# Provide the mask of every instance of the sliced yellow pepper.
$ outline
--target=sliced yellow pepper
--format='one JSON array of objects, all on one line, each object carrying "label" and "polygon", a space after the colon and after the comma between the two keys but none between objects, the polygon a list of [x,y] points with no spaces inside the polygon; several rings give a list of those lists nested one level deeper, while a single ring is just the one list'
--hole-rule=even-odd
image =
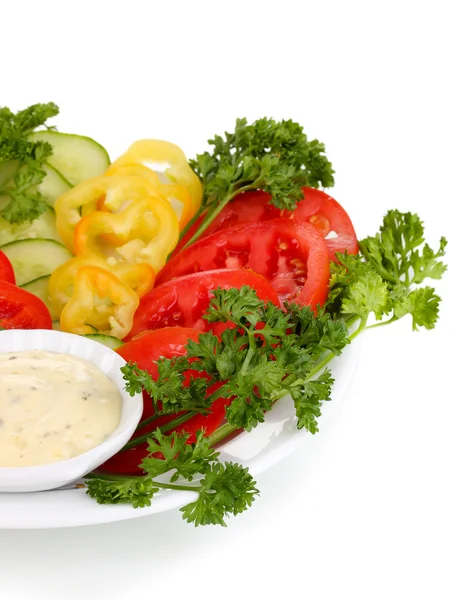
[{"label": "sliced yellow pepper", "polygon": [[[197,210],[190,192],[185,186],[178,184],[163,184],[156,172],[141,164],[116,164],[114,163],[106,170],[105,175],[112,176],[139,176],[146,179],[159,190],[159,195],[169,201],[175,212],[179,221],[180,230],[182,230],[194,215]],[[104,196],[99,200],[97,208],[100,210],[106,210],[112,212],[118,212],[122,209],[122,205],[117,197]]]},{"label": "sliced yellow pepper", "polygon": [[76,275],[80,267],[92,266],[111,271],[121,282],[128,286],[140,297],[141,297],[153,289],[155,278],[155,273],[152,267],[146,263],[142,263],[137,265],[123,264],[114,264],[116,261],[109,262],[95,255],[87,255],[74,257],[61,265],[52,272],[49,281],[49,297],[56,313],[60,314],[73,295]]},{"label": "sliced yellow pepper", "polygon": [[85,181],[63,194],[57,199],[55,205],[57,230],[67,247],[72,251],[74,246],[74,229],[83,216],[91,213],[97,210],[99,201],[104,198],[124,206],[128,203],[140,198],[152,196],[158,196],[159,192],[157,188],[145,178],[137,176],[107,176],[103,175]]},{"label": "sliced yellow pepper", "polygon": [[118,263],[147,263],[152,266],[155,272],[161,269],[164,264],[169,253],[173,250],[177,243],[179,235],[178,221],[175,213],[167,201],[158,197],[149,197],[134,201],[126,209],[119,213],[95,212],[81,219],[76,227],[74,235],[74,250],[77,255],[93,254],[111,261],[115,259]]},{"label": "sliced yellow pepper", "polygon": [[133,316],[139,304],[139,299],[137,294],[108,270],[93,266],[82,266],[77,271],[74,286],[74,292],[62,311],[60,317],[61,331],[82,335],[93,333],[95,328],[101,333],[122,339],[130,332],[133,322]]},{"label": "sliced yellow pepper", "polygon": [[155,171],[141,164],[120,164],[112,163],[107,169],[104,174],[107,176],[126,176],[141,177],[146,179],[157,188],[160,188],[162,184],[158,175]]},{"label": "sliced yellow pepper", "polygon": [[145,139],[136,141],[129,149],[112,164],[112,168],[123,165],[140,164],[148,167],[158,173],[163,184],[179,184],[187,188],[191,195],[192,201],[192,215],[196,213],[202,202],[202,185],[200,180],[191,168],[183,151],[178,146],[166,141]]}]

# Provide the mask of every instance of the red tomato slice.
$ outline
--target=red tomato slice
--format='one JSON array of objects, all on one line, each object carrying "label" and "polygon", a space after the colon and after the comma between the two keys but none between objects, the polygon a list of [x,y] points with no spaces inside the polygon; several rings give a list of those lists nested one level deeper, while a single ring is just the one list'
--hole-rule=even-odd
[{"label": "red tomato slice", "polygon": [[[157,366],[155,361],[161,357],[169,358],[185,354],[185,346],[189,340],[197,341],[200,331],[194,329],[182,327],[168,327],[144,334],[118,348],[117,352],[128,362],[137,364],[139,368],[146,370],[155,378],[157,377]],[[189,443],[195,443],[197,430],[203,429],[206,435],[213,433],[223,421],[229,400],[220,398],[213,403],[211,412],[206,415],[197,415],[170,431],[184,431],[190,434]],[[136,447],[118,453],[106,461],[100,468],[105,471],[113,473],[131,474],[142,473],[138,466],[147,454],[146,448],[149,445],[145,442]],[[137,430],[132,439],[166,424],[182,413],[159,416],[151,423]],[[144,393],[144,409],[141,421],[154,415],[153,403],[148,394]],[[191,377],[202,377],[206,375],[191,369],[185,375],[185,381],[189,381]],[[208,395],[213,393],[223,384],[219,383],[209,386]]]},{"label": "red tomato slice", "polygon": [[188,274],[216,269],[233,268],[249,268],[267,278],[275,289],[281,302],[288,300],[316,308],[317,304],[323,304],[328,294],[329,270],[328,252],[325,241],[313,227],[307,223],[282,218],[263,222],[239,225],[216,232],[199,240],[172,258],[157,275],[156,283],[160,284]]},{"label": "red tomato slice", "polygon": [[127,339],[131,339],[142,331],[159,329],[163,327],[174,326],[190,327],[204,331],[216,331],[215,324],[221,332],[223,323],[214,324],[208,322],[201,317],[208,307],[212,295],[210,291],[219,287],[225,289],[248,286],[254,289],[261,300],[270,301],[279,306],[279,298],[272,286],[264,277],[249,270],[241,269],[223,269],[186,275],[160,285],[140,299],[140,304],[134,316],[133,327]]},{"label": "red tomato slice", "polygon": [[[171,358],[174,356],[182,356],[186,354],[185,346],[189,340],[198,341],[198,337],[201,332],[194,329],[182,327],[168,327],[153,331],[147,332],[117,348],[116,352],[129,363],[136,363],[140,369],[148,371],[155,380],[158,376],[158,372],[156,362],[160,357]],[[146,392],[144,392],[144,408],[142,416],[142,420],[146,419],[154,415],[154,411],[153,402]]]},{"label": "red tomato slice", "polygon": [[23,289],[5,281],[0,281],[0,327],[7,329],[52,329],[52,321],[51,316],[47,307],[37,296]]},{"label": "red tomato slice", "polygon": [[0,282],[5,281],[12,284],[16,284],[15,278],[14,271],[12,266],[7,256],[0,250]]},{"label": "red tomato slice", "polygon": [[348,214],[338,202],[333,198],[320,190],[309,188],[303,188],[304,198],[298,205],[294,212],[294,219],[310,223],[314,228],[318,230],[325,239],[328,250],[329,261],[335,261],[335,252],[343,252],[347,251],[348,254],[358,254],[358,248],[357,235]]},{"label": "red tomato slice", "polygon": [[[226,408],[230,401],[224,398],[219,398],[212,404],[212,412],[206,415],[196,415],[181,425],[172,429],[166,433],[168,435],[175,431],[188,433],[190,436],[187,443],[195,443],[197,431],[203,430],[206,436],[211,435],[222,423],[225,416]],[[99,469],[109,473],[117,473],[127,475],[143,474],[143,471],[138,467],[142,461],[148,454],[147,450],[148,444],[146,441],[134,447],[120,452],[108,459]],[[179,415],[167,415],[158,418],[148,425],[138,430],[136,435],[140,435],[154,431],[157,427],[161,427]],[[209,394],[213,392],[213,386],[210,387]]]},{"label": "red tomato slice", "polygon": [[[243,193],[226,205],[203,235],[207,236],[223,229],[246,223],[257,223],[282,217],[310,223],[325,238],[328,249],[329,260],[335,260],[335,253],[346,251],[350,254],[356,254],[358,250],[357,236],[348,214],[336,200],[321,190],[303,187],[304,197],[299,203],[294,212],[279,209],[270,203],[270,195],[262,191],[252,191]],[[204,214],[192,227],[179,243],[173,254],[177,254],[197,230],[203,219]]]}]

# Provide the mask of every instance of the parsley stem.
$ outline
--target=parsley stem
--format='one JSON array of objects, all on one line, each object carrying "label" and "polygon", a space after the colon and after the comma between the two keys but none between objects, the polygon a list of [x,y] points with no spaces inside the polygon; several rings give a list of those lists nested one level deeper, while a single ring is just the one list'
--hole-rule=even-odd
[{"label": "parsley stem", "polygon": [[162,412],[161,414],[154,414],[153,416],[149,417],[143,421],[140,422],[137,426],[137,430],[142,428],[150,424],[155,421],[155,420],[161,416],[163,416]]},{"label": "parsley stem", "polygon": [[399,320],[399,318],[395,316],[394,316],[389,319],[384,321],[380,321],[367,326],[366,328],[368,329],[372,329],[378,327],[392,323],[398,320]]},{"label": "parsley stem", "polygon": [[189,230],[199,218],[202,214],[204,212],[205,206],[202,204],[193,216],[188,222],[183,229],[180,234],[179,239],[181,240],[186,234]]},{"label": "parsley stem", "polygon": [[[259,182],[255,181],[247,185],[235,189],[235,184],[232,185],[227,194],[217,205],[212,212],[207,215],[196,232],[186,244],[183,248],[184,249],[195,242],[205,231],[227,204],[237,195],[246,191],[258,188]],[[194,223],[203,211],[204,210],[200,210],[197,217],[192,219]],[[192,223],[188,226],[183,231],[183,233],[188,230]],[[204,205],[202,205],[202,209]]]},{"label": "parsley stem", "polygon": [[[197,411],[188,411],[178,417],[159,427],[162,433],[166,433],[191,419],[193,417],[200,413]],[[147,440],[153,432],[148,432],[130,440],[120,451],[121,452],[137,446],[147,441]],[[162,415],[154,415],[143,421],[137,426],[137,430],[153,422]],[[209,398],[210,405],[216,400],[221,397],[220,391],[218,388]]]},{"label": "parsley stem", "polygon": [[[118,475],[99,472],[93,472],[86,475],[84,479],[97,479],[115,482],[123,482],[129,480],[136,480],[137,476],[123,475]],[[162,482],[154,480],[155,485],[160,488],[165,489],[177,490],[184,491],[198,491],[199,488],[197,486],[187,485],[182,485]],[[138,477],[144,477],[144,474]]]},{"label": "parsley stem", "polygon": [[[193,411],[189,411],[172,420],[160,427],[160,431],[163,433],[167,433],[174,428],[184,423],[194,416],[199,413]],[[121,452],[137,446],[142,443],[147,442],[147,440],[152,434],[152,432],[148,432],[130,440],[120,451]],[[151,419],[154,420],[157,418],[156,416]]]},{"label": "parsley stem", "polygon": [[155,481],[156,485],[161,488],[166,489],[176,490],[187,491],[192,491],[196,492],[200,489],[196,486],[184,485],[180,485],[167,483],[157,482]]},{"label": "parsley stem", "polygon": [[[288,381],[289,377],[286,381],[291,386],[305,383],[313,377],[330,363],[337,356],[330,351],[324,358],[319,361],[311,371],[307,378],[298,380]],[[233,426],[228,423],[226,423],[214,431],[209,437],[210,446],[220,443],[230,435],[239,429],[237,426]],[[352,316],[347,322],[347,326],[350,327],[360,320],[359,326],[357,328],[349,337],[352,341],[366,328],[367,319],[361,319],[357,316]],[[282,398],[288,394],[287,388],[281,392],[274,398],[273,403]]]},{"label": "parsley stem", "polygon": [[238,430],[239,429],[235,426],[228,424],[230,423],[226,423],[220,427],[213,432],[209,437],[209,442],[211,446],[212,446],[226,439],[229,435]]}]

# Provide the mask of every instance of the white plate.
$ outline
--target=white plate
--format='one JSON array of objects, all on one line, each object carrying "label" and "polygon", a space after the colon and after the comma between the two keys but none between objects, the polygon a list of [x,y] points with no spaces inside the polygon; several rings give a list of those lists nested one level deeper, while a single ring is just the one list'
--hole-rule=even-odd
[{"label": "white plate", "polygon": [[[160,492],[152,501],[151,507],[135,509],[129,505],[100,505],[87,496],[84,489],[68,489],[31,493],[17,493],[0,494],[0,529],[41,529],[99,524],[131,519],[179,508],[193,500],[194,493],[171,490]],[[277,402],[267,416],[266,421],[249,433],[245,432],[220,447],[221,459],[235,461],[249,467],[250,472],[255,476],[277,463],[293,451],[310,433],[296,429],[296,422],[293,405],[287,397]],[[355,370],[360,349],[360,339],[346,348],[343,355],[334,360],[330,367],[335,380],[331,401],[323,405],[323,416],[319,419],[320,429],[324,427],[330,413],[340,406],[347,394]]]}]

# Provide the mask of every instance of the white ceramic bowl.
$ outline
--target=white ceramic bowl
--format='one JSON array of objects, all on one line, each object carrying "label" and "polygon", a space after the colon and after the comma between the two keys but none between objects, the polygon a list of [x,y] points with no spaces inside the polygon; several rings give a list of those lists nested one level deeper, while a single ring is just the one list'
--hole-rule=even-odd
[{"label": "white ceramic bowl", "polygon": [[143,399],[141,393],[131,397],[124,389],[124,382],[120,368],[127,363],[114,351],[97,342],[80,336],[57,331],[45,330],[0,330],[0,353],[25,351],[26,350],[44,350],[73,355],[90,361],[99,368],[117,385],[122,397],[122,411],[120,423],[116,429],[104,442],[88,451],[73,458],[63,461],[40,466],[13,468],[0,468],[0,492],[33,492],[53,489],[72,482],[90,472],[121,449],[131,437],[141,417],[143,409]]}]

